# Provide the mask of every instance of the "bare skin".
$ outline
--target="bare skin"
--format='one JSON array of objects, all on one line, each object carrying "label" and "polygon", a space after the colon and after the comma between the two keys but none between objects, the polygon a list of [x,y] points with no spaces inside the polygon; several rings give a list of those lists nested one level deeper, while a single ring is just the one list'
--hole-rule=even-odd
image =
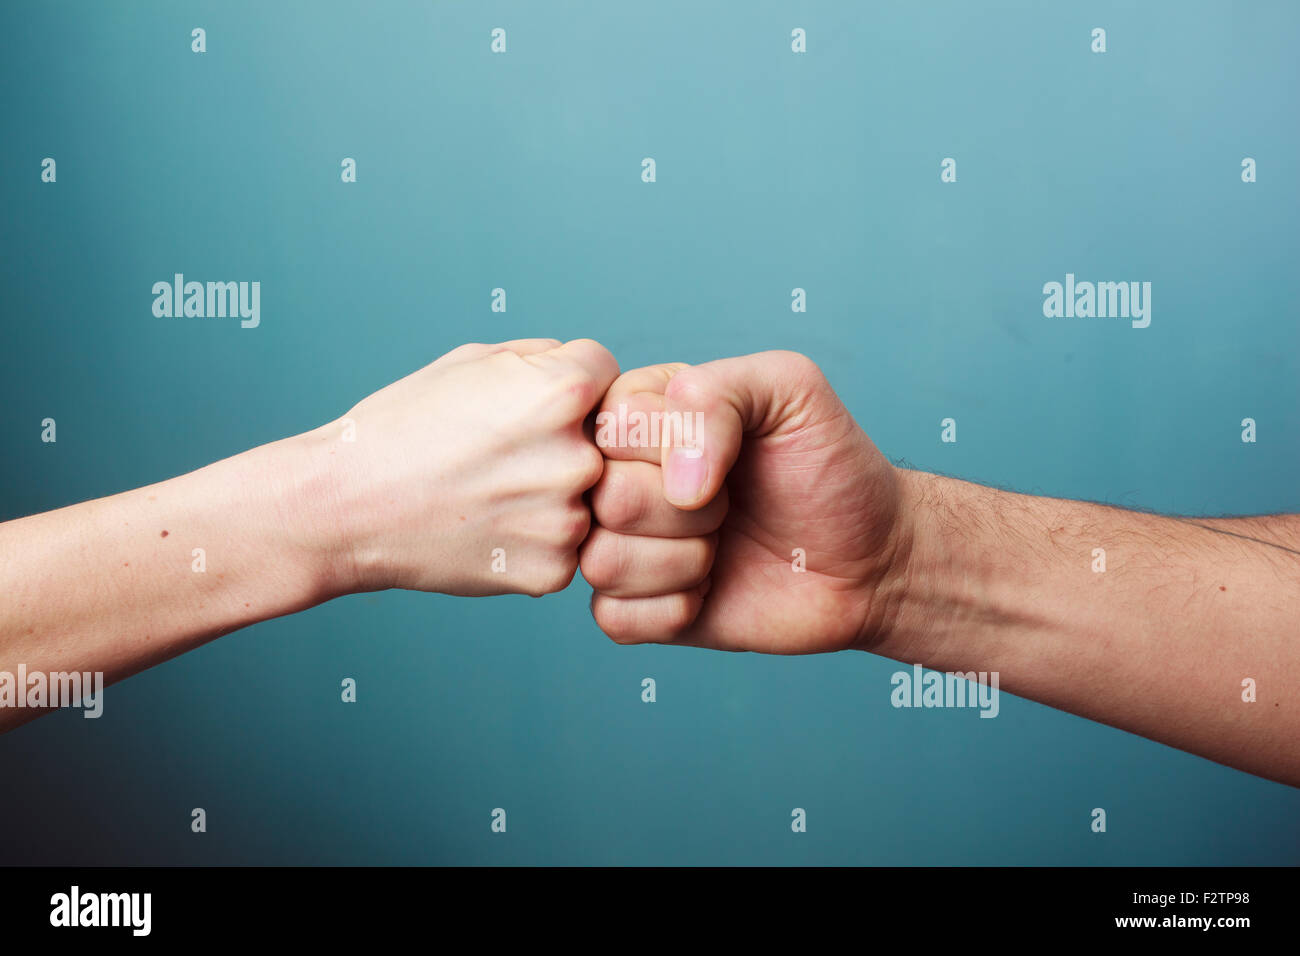
[{"label": "bare skin", "polygon": [[[0,672],[100,671],[113,682],[243,626],[354,592],[397,587],[465,595],[550,593],[567,587],[581,559],[598,625],[621,644],[658,642],[783,654],[859,649],[944,671],[998,671],[1004,689],[1293,786],[1300,786],[1299,656],[1293,631],[1300,618],[1300,515],[1228,519],[1171,519],[1086,503],[1020,495],[891,466],[848,414],[815,365],[797,353],[766,353],[697,366],[657,366],[620,376],[612,355],[592,341],[528,340],[463,347],[369,397],[336,422],[155,485],[0,525]],[[700,411],[704,427],[696,448],[594,447],[582,428],[603,395],[603,409]],[[0,706],[0,731],[44,711]],[[1258,688],[1254,703],[1242,700],[1246,678]],[[1092,570],[1098,547],[1106,551],[1106,571]]]},{"label": "bare skin", "polygon": [[[338,421],[151,486],[0,524],[0,672],[101,672],[109,684],[248,624],[301,610],[343,594],[396,587],[463,595],[551,593],[567,587],[576,571],[578,546],[589,530],[590,513],[583,496],[602,474],[603,458],[582,431],[587,416],[619,372],[615,359],[597,342],[538,340],[461,347],[364,400]],[[0,730],[9,729],[46,711],[0,705]]]},{"label": "bare skin", "polygon": [[[595,590],[592,609],[598,625],[618,643],[671,643],[725,650],[788,654],[858,649],[945,672],[998,671],[1004,690],[1293,786],[1300,786],[1300,651],[1300,514],[1226,519],[1173,519],[1088,503],[1015,494],[890,465],[848,413],[813,362],[795,353],[770,352],[691,367],[672,365],[629,371],[610,389],[601,408],[702,414],[704,426],[695,457],[666,447],[606,447],[607,468],[591,497],[595,526],[582,548],[582,572]],[[1106,571],[1093,571],[1097,547],[1106,550]],[[1242,700],[1246,678],[1255,682],[1257,700]],[[806,554],[806,572],[794,571],[795,548]]]}]

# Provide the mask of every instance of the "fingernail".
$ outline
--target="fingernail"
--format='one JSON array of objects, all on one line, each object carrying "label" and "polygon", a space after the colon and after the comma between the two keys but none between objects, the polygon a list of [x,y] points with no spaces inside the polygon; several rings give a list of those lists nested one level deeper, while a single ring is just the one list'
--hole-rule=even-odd
[{"label": "fingernail", "polygon": [[665,496],[673,504],[686,505],[695,504],[703,492],[708,470],[707,461],[701,449],[682,447],[670,449],[664,477]]}]

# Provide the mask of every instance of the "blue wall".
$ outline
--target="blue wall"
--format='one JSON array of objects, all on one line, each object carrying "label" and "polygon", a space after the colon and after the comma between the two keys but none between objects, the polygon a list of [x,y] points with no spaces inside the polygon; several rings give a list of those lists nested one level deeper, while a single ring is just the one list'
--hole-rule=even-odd
[{"label": "blue wall", "polygon": [[[363,396],[465,341],[593,336],[627,367],[791,347],[813,356],[884,453],[914,466],[1027,491],[1199,515],[1300,511],[1300,340],[1296,302],[1300,6],[1290,3],[757,3],[439,2],[405,4],[90,2],[0,6],[0,316],[0,518],[12,518],[155,481],[337,417]],[[612,644],[592,624],[581,579],[558,597],[475,600],[396,592],[353,597],[244,630],[109,689],[100,721],[61,711],[0,738],[0,863],[1193,864],[1300,862],[1300,792],[1005,694],[996,721],[967,710],[894,710],[888,701],[896,663],[854,652],[798,660]],[[153,317],[151,285],[179,271],[199,280],[260,280],[262,323]],[[1044,317],[1042,285],[1065,278],[1152,282],[1152,323]],[[358,679],[358,704],[338,702],[342,677]],[[939,421],[959,420],[959,443],[939,443]],[[791,807],[808,809],[808,833],[790,832]],[[190,808],[207,809],[208,833],[190,833]],[[508,834],[490,833],[492,808],[508,809]],[[58,444],[38,440],[43,417],[58,420]],[[1259,442],[1241,443],[1241,418],[1257,419]],[[508,289],[508,313],[491,312],[489,291]],[[808,314],[790,312],[792,288],[807,289]],[[1096,806],[1110,814],[1104,837],[1088,829]],[[340,182],[341,158],[357,159],[358,182]],[[1242,157],[1257,159],[1258,183],[1241,182]],[[792,28],[807,30],[808,53],[790,52]],[[1090,52],[1092,28],[1107,29],[1107,53]],[[57,183],[40,182],[42,158],[57,159]],[[657,679],[658,702],[640,702],[644,676]],[[957,183],[940,183],[943,158],[957,159]],[[488,50],[496,26],[507,29],[507,53]],[[207,30],[207,53],[191,52],[192,28]],[[657,159],[657,183],[640,181],[645,156]]]}]

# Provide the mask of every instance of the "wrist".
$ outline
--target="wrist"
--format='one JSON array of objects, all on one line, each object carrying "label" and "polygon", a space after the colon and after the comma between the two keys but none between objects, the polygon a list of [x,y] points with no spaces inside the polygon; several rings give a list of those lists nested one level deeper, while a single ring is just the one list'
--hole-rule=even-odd
[{"label": "wrist", "polygon": [[866,649],[893,659],[933,667],[957,666],[979,655],[981,645],[990,634],[1020,627],[1034,612],[1017,599],[1013,588],[1026,584],[1030,568],[1012,569],[1007,563],[1022,552],[1008,538],[1016,533],[1003,515],[1007,492],[918,470],[897,470],[900,490],[899,518],[901,547],[887,592],[888,617],[875,642]]},{"label": "wrist", "polygon": [[[894,513],[885,519],[887,530],[877,553],[857,582],[858,602],[865,610],[853,648],[889,655],[888,648],[899,642],[904,624],[903,616],[909,605],[917,543],[916,501],[919,490],[913,481],[915,473],[886,464],[886,477],[874,483],[870,492],[872,498],[893,499]],[[875,538],[869,525],[862,533]]]},{"label": "wrist", "polygon": [[347,457],[337,451],[341,427],[333,423],[254,450],[249,455],[265,455],[265,466],[271,473],[266,483],[269,495],[267,519],[276,530],[277,551],[282,562],[297,570],[296,576],[304,606],[311,606],[350,593],[372,589],[356,552],[352,512],[348,502]]}]

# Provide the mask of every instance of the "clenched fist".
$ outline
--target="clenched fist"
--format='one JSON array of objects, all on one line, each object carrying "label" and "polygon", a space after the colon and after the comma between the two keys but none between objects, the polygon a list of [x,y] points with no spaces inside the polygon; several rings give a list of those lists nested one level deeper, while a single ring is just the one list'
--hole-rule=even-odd
[{"label": "clenched fist", "polygon": [[660,441],[652,445],[636,427],[597,430],[597,440],[608,460],[592,496],[593,528],[581,551],[581,570],[595,592],[592,610],[598,625],[618,643],[668,642],[720,649],[799,654],[869,646],[887,627],[910,545],[901,480],[839,400],[814,362],[794,352],[768,352],[695,366],[661,365],[631,371],[618,378],[602,402],[600,419],[661,422]]},{"label": "clenched fist", "polygon": [[396,587],[463,595],[518,593],[540,595],[566,588],[577,568],[577,548],[589,532],[590,514],[583,496],[601,476],[604,459],[583,431],[584,421],[619,373],[615,357],[593,340],[538,339],[458,347],[423,369],[370,395],[339,421],[313,432],[316,454],[327,454],[334,504],[328,512],[339,527],[337,561],[353,575],[339,590],[371,590]]}]

